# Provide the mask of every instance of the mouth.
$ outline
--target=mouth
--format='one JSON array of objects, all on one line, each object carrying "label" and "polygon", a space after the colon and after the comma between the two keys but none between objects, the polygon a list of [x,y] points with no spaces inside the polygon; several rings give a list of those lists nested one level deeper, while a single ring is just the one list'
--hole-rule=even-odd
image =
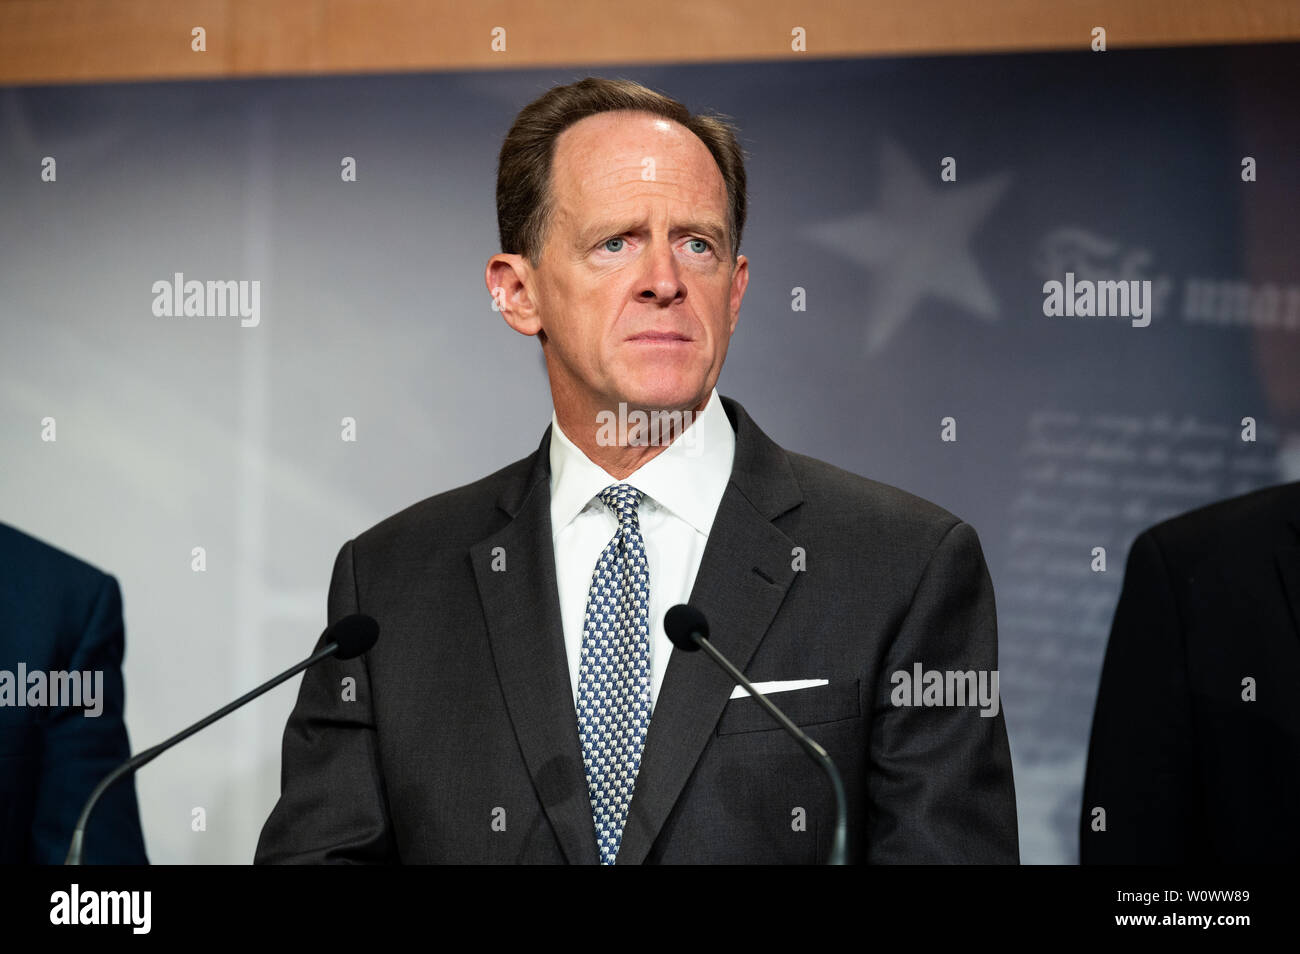
[{"label": "mouth", "polygon": [[628,341],[648,343],[685,343],[691,341],[689,337],[681,333],[669,331],[648,331],[629,337]]}]

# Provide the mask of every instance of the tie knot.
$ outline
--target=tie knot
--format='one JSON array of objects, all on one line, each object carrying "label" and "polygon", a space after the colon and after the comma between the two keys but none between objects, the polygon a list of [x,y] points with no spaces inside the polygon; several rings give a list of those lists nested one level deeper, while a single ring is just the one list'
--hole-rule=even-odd
[{"label": "tie knot", "polygon": [[602,501],[617,517],[621,526],[630,522],[635,526],[637,522],[637,511],[644,494],[626,482],[615,485],[611,485],[600,492],[598,496]]}]

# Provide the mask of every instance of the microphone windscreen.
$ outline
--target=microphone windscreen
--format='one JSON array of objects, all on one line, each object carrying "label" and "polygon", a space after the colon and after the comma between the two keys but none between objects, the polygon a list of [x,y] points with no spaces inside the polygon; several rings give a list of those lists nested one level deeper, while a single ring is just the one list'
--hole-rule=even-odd
[{"label": "microphone windscreen", "polygon": [[377,620],[365,614],[353,614],[340,619],[327,629],[322,638],[325,643],[334,642],[339,645],[335,654],[336,658],[346,660],[360,655],[371,649],[377,641],[379,630]]},{"label": "microphone windscreen", "polygon": [[709,629],[707,620],[702,612],[689,604],[678,604],[669,609],[665,615],[664,621],[665,631],[675,647],[684,651],[692,652],[698,650],[699,646],[692,634],[697,634],[702,638],[708,639]]}]

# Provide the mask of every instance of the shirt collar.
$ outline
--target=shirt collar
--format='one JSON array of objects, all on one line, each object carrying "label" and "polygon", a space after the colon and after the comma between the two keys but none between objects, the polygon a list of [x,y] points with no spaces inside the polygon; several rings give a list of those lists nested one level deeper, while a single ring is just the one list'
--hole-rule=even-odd
[{"label": "shirt collar", "polygon": [[705,407],[690,426],[662,452],[620,482],[588,458],[563,431],[553,410],[549,457],[551,469],[551,513],[553,532],[568,525],[604,488],[616,483],[628,483],[707,536],[730,476],[734,458],[735,435],[715,387]]}]

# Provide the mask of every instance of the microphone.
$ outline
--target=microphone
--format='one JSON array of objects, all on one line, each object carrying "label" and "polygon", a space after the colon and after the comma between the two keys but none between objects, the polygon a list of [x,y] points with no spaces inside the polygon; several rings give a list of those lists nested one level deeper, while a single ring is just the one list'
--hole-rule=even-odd
[{"label": "microphone", "polygon": [[175,745],[311,666],[332,655],[343,660],[354,658],[366,652],[376,644],[379,630],[377,621],[365,614],[354,614],[341,618],[321,634],[327,644],[306,659],[249,692],[233,702],[157,745],[139,753],[110,772],[93,790],[84,806],[74,829],[65,865],[81,865],[85,829],[94,806],[106,790],[122,777],[135,771]]},{"label": "microphone", "polygon": [[749,693],[799,744],[827,775],[834,793],[836,805],[836,823],[828,865],[845,865],[847,854],[847,819],[846,798],[841,776],[826,750],[806,734],[748,680],[708,639],[709,629],[707,620],[700,610],[688,604],[678,604],[667,611],[664,621],[665,630],[675,647],[685,652],[694,652],[701,649],[738,684],[743,686]]}]

